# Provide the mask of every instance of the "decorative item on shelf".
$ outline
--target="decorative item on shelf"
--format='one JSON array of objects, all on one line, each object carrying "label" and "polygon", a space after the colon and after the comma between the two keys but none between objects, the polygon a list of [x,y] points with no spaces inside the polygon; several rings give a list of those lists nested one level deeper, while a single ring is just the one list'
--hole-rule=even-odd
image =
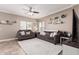
[{"label": "decorative item on shelf", "polygon": [[0,23],[1,24],[6,24],[6,21],[1,20]]},{"label": "decorative item on shelf", "polygon": [[65,14],[60,15],[62,16],[57,16],[53,18],[55,19],[51,18],[49,20],[49,24],[63,24],[64,23],[63,18],[67,17],[66,16]]},{"label": "decorative item on shelf", "polygon": [[9,20],[6,20],[7,24],[11,23],[9,21]]},{"label": "decorative item on shelf", "polygon": [[62,13],[61,18],[65,18],[66,16],[67,15],[63,14]]},{"label": "decorative item on shelf", "polygon": [[52,24],[52,18],[49,19],[49,24]]},{"label": "decorative item on shelf", "polygon": [[55,19],[58,19],[60,17],[55,17]]},{"label": "decorative item on shelf", "polygon": [[15,23],[16,23],[16,21],[12,21],[6,20],[2,20],[1,19],[0,24],[7,25],[11,25]]},{"label": "decorative item on shelf", "polygon": [[65,22],[61,21],[61,25],[62,24]]},{"label": "decorative item on shelf", "polygon": [[53,23],[54,24],[63,24],[64,23],[62,19],[61,18],[57,16],[57,17],[54,18]]}]

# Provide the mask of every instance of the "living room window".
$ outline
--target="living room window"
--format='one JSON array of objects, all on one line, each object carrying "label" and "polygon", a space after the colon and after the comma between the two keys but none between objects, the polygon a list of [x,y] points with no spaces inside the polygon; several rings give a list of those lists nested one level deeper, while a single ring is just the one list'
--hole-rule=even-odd
[{"label": "living room window", "polygon": [[22,21],[20,21],[20,29],[23,30],[27,30],[25,29],[29,30],[32,30],[32,22]]},{"label": "living room window", "polygon": [[32,22],[26,22],[26,29],[31,30],[32,30]]},{"label": "living room window", "polygon": [[20,21],[20,29],[22,30],[26,30],[26,21]]},{"label": "living room window", "polygon": [[[27,21],[29,22],[25,21],[20,21],[20,29],[23,30],[27,30],[25,29],[30,30],[36,30],[36,26],[37,27],[35,24],[37,23],[31,22]],[[39,27],[38,25],[39,28],[39,31],[44,31],[45,26],[45,22],[38,22]]]},{"label": "living room window", "polygon": [[45,22],[39,22],[39,31],[44,31],[45,26]]}]

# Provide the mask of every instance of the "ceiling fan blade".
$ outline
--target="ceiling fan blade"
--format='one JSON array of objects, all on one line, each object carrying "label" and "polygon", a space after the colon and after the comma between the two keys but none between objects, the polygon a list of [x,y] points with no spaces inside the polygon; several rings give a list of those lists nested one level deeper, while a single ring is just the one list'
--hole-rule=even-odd
[{"label": "ceiling fan blade", "polygon": [[32,12],[34,13],[38,13],[40,12],[34,11]]},{"label": "ceiling fan blade", "polygon": [[23,8],[23,10],[28,11],[25,13],[31,14],[35,14],[33,13],[37,14],[40,12],[34,11],[33,12],[33,8],[28,6],[28,8]]},{"label": "ceiling fan blade", "polygon": [[30,11],[28,9],[24,8],[23,9],[23,10],[28,11]]}]

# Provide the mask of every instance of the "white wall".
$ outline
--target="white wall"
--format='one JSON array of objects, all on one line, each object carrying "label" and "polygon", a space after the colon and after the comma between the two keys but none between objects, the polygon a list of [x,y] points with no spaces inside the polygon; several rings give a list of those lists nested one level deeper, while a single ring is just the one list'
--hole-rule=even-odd
[{"label": "white wall", "polygon": [[27,18],[20,16],[9,14],[0,12],[0,20],[10,20],[11,21],[16,20],[18,22],[12,25],[4,25],[0,24],[0,41],[2,39],[6,39],[15,37],[16,35],[16,33],[19,29],[19,23],[21,20],[30,21],[35,21],[35,20],[28,18]]},{"label": "white wall", "polygon": [[[72,33],[72,9],[67,9],[69,10],[65,10],[52,15],[50,15],[41,19],[41,20],[45,21],[45,30],[56,30],[67,31]],[[64,14],[68,15],[63,19],[61,19],[65,22],[62,24],[50,24],[48,23],[50,18],[53,18],[57,16],[59,17],[63,14]]]}]

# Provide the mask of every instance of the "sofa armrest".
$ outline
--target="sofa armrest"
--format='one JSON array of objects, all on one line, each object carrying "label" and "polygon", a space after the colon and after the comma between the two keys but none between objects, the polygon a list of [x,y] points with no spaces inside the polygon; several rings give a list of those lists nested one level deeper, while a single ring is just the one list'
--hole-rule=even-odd
[{"label": "sofa armrest", "polygon": [[55,44],[60,43],[60,35],[56,35],[52,38],[54,38],[54,42]]}]

